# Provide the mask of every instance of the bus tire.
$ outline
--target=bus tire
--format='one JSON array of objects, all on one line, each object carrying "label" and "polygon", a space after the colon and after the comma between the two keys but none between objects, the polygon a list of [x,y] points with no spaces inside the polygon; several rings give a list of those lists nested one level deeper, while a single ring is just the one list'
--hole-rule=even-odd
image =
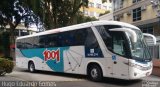
[{"label": "bus tire", "polygon": [[89,79],[96,82],[101,81],[102,81],[103,77],[102,71],[101,67],[95,64],[91,65],[88,67],[88,75]]},{"label": "bus tire", "polygon": [[35,66],[33,62],[31,62],[33,61],[29,62],[28,66],[28,70],[32,73],[36,71],[35,68]]}]

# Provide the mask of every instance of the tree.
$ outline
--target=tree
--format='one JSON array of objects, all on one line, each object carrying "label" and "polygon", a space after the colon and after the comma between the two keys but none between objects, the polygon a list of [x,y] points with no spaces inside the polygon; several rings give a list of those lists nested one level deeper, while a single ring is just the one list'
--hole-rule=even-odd
[{"label": "tree", "polygon": [[27,22],[29,22],[25,20],[29,20],[27,19],[32,20],[26,17],[33,15],[32,13],[33,12],[26,8],[23,8],[20,2],[18,1],[20,0],[1,0],[0,11],[0,24],[1,28],[5,28],[6,25],[9,25],[10,29],[9,30],[10,35],[13,36],[14,36],[14,32],[18,24],[20,24],[22,21]]},{"label": "tree", "polygon": [[28,8],[34,12],[40,19],[42,23],[43,25],[44,23],[45,28],[48,29],[56,28],[65,26],[73,24],[76,24],[77,13],[82,6],[83,6],[87,7],[88,5],[88,0],[21,0],[26,8]]},{"label": "tree", "polygon": [[85,15],[81,12],[80,11],[77,17],[77,24],[87,22],[94,21],[98,20],[94,17],[84,16]]},{"label": "tree", "polygon": [[[5,29],[5,28],[8,24],[9,28],[7,32],[8,32],[8,33],[4,35],[9,35],[5,37],[10,37],[10,41],[8,43],[10,42],[13,43],[15,42],[14,32],[16,28],[22,21],[27,22],[26,19],[29,20],[27,19],[32,20],[27,16],[31,16],[33,14],[31,10],[28,9],[23,7],[21,2],[18,0],[1,0],[0,9],[0,25],[1,29]],[[9,46],[5,46],[8,48],[6,48],[9,54],[10,50],[8,47],[9,47]],[[10,55],[4,55],[8,57]],[[29,18],[26,18],[27,17]]]},{"label": "tree", "polygon": [[108,0],[102,0],[102,3],[106,2]]}]

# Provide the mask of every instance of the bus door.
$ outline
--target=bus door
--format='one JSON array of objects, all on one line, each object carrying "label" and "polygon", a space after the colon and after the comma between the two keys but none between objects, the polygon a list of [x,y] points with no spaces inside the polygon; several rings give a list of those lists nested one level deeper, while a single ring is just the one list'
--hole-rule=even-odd
[{"label": "bus door", "polygon": [[[106,25],[104,26],[96,26],[97,30],[102,38],[106,47],[108,52],[107,52],[106,56],[107,62],[107,68],[106,66],[107,75],[112,77],[119,78],[128,78],[129,72],[129,68],[127,64],[128,64],[129,60],[130,56],[131,58],[130,48],[130,44],[131,44],[128,37],[126,33],[129,33],[134,36],[133,37],[137,36],[134,34],[136,34],[135,32],[129,29],[121,28],[120,26],[110,25]],[[134,38],[133,41],[136,41],[136,38]]]},{"label": "bus door", "polygon": [[113,53],[111,53],[112,69],[113,73],[112,71],[112,76],[116,78],[121,78],[123,79],[128,78],[129,71],[129,67],[127,66],[128,62],[129,50],[129,45],[127,40],[126,37],[125,33],[121,31],[114,31],[110,32],[111,37],[110,40],[111,43],[110,46],[109,46],[106,48],[110,47],[109,50]]}]

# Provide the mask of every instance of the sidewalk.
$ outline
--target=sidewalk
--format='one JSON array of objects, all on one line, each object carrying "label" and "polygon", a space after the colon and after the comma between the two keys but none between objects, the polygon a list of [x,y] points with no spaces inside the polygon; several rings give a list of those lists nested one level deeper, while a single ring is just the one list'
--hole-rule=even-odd
[{"label": "sidewalk", "polygon": [[142,79],[142,80],[151,81],[160,81],[160,77],[154,75],[150,75],[150,76],[143,78]]},{"label": "sidewalk", "polygon": [[160,60],[158,59],[154,59],[153,62],[153,69],[152,74],[158,76],[160,76]]}]

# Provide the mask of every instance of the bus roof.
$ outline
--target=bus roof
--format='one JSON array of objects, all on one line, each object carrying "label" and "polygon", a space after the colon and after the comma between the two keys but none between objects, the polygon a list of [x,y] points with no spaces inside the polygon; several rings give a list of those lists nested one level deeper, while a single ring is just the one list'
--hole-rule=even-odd
[{"label": "bus roof", "polygon": [[93,26],[104,25],[118,25],[132,28],[136,29],[140,29],[139,28],[130,24],[122,22],[114,21],[109,21],[101,20],[99,21],[95,21],[79,24],[73,25],[65,27],[53,29],[38,33],[35,33],[31,35],[22,36],[17,38],[17,39],[21,39],[31,37],[43,35],[55,33],[67,31],[79,29]]}]

